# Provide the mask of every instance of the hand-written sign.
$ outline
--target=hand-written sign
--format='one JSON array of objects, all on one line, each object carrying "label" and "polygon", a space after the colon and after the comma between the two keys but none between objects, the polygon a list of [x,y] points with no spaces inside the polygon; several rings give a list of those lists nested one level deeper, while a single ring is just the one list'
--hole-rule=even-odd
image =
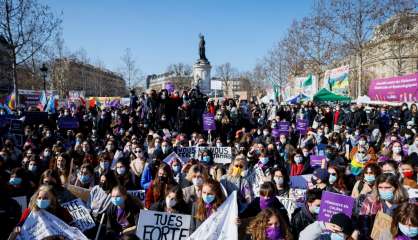
[{"label": "hand-written sign", "polygon": [[73,218],[73,223],[72,221],[71,226],[77,227],[79,229],[84,232],[84,231],[92,228],[95,227],[95,223],[88,210],[80,199],[76,199],[62,204],[62,207],[66,208]]},{"label": "hand-written sign", "polygon": [[279,134],[289,135],[290,125],[290,123],[286,121],[282,121],[278,122],[278,128]]},{"label": "hand-written sign", "polygon": [[318,218],[318,220],[326,222],[329,222],[332,216],[337,213],[343,213],[350,217],[351,217],[354,204],[354,198],[340,194],[325,191],[322,195],[320,208],[320,212]]},{"label": "hand-written sign", "polygon": [[176,153],[180,158],[182,162],[186,162],[190,160],[191,158],[195,158],[196,152],[196,147],[176,147],[175,150]]},{"label": "hand-written sign", "polygon": [[197,149],[195,158],[200,159],[201,159],[203,151],[208,150],[212,154],[213,160],[216,163],[220,163],[224,164],[229,163],[232,161],[232,151],[231,147],[198,147]]},{"label": "hand-written sign", "polygon": [[162,240],[169,239],[184,240],[188,238],[189,234],[190,223],[191,217],[190,215],[177,214],[173,214],[162,212],[144,210],[140,212],[136,234],[140,239],[145,240]]}]

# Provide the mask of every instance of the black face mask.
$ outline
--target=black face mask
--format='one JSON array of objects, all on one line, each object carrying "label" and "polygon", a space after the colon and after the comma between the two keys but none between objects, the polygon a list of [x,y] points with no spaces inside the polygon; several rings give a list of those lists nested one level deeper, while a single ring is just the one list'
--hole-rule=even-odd
[{"label": "black face mask", "polygon": [[166,182],[167,181],[167,177],[165,176],[158,176],[160,182]]},{"label": "black face mask", "polygon": [[100,182],[99,185],[104,191],[108,191],[109,189],[109,188],[107,183],[104,183]]}]

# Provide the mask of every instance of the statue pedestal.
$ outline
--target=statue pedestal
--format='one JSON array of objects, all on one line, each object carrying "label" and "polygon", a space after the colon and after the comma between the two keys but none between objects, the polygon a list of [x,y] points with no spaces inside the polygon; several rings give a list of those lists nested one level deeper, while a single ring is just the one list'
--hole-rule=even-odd
[{"label": "statue pedestal", "polygon": [[210,83],[211,79],[210,72],[212,67],[211,66],[209,62],[207,62],[199,61],[193,65],[193,77],[192,88],[197,85],[199,84],[200,91],[205,94],[209,94],[211,89],[210,88]]}]

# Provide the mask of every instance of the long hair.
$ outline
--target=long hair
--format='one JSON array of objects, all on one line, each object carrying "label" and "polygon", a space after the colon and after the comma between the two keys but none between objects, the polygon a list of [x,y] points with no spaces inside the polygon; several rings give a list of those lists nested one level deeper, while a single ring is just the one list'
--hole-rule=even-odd
[{"label": "long hair", "polygon": [[158,168],[157,174],[157,176],[159,171],[162,170],[166,173],[167,177],[166,182],[161,182],[159,178],[156,176],[154,180],[153,181],[153,185],[152,192],[153,196],[156,201],[161,200],[161,198],[166,191],[168,187],[175,184],[175,181],[173,177],[172,171],[169,165],[168,165],[164,163],[160,164]]},{"label": "long hair", "polygon": [[185,178],[190,182],[192,182],[192,178],[195,173],[201,173],[203,175],[203,179],[205,180],[208,179],[208,175],[206,167],[201,164],[194,164],[196,165],[192,165],[187,172],[187,174]]},{"label": "long hair", "polygon": [[[224,202],[225,198],[225,197],[222,191],[220,183],[214,180],[210,179],[209,179],[203,184],[203,188],[205,186],[209,186],[212,190],[214,192],[215,198],[214,202],[212,204],[212,209],[215,210]],[[202,221],[203,221],[207,218],[205,204],[202,197],[200,197],[197,201],[197,211],[195,216],[194,216],[197,220]]]},{"label": "long hair", "polygon": [[334,165],[332,165],[327,168],[331,168],[335,170],[337,175],[337,181],[333,184],[331,184],[339,190],[343,190],[343,191],[347,190],[347,188],[344,182],[344,174],[342,169]]},{"label": "long hair", "polygon": [[234,159],[230,165],[228,169],[227,174],[229,176],[231,176],[236,177],[234,176],[233,175],[233,171],[235,163],[241,163],[244,168],[241,169],[243,170],[245,169],[247,164],[245,163],[248,163],[244,160],[246,159],[240,158],[238,158],[238,157]]},{"label": "long hair", "polygon": [[398,234],[398,223],[405,224],[410,221],[411,225],[416,226],[418,226],[418,205],[410,203],[403,203],[395,209],[391,226],[391,232],[393,236],[399,235]]},{"label": "long hair", "polygon": [[398,204],[408,201],[408,194],[404,187],[400,184],[398,178],[392,174],[388,173],[384,173],[377,177],[373,192],[374,197],[375,197],[380,200],[378,189],[379,184],[384,183],[388,183],[394,187],[395,188],[394,193],[393,203]]},{"label": "long hair", "polygon": [[48,206],[48,211],[55,213],[55,212],[59,206],[56,195],[55,194],[52,190],[52,187],[48,185],[43,185],[38,188],[38,189],[33,195],[30,200],[28,207],[31,211],[36,211],[40,210],[38,206],[37,205],[37,198],[40,192],[47,192],[49,197],[50,203],[49,208]]},{"label": "long hair", "polygon": [[271,208],[267,208],[263,210],[255,217],[255,219],[251,221],[247,229],[246,233],[250,235],[251,235],[252,239],[261,240],[266,240],[266,230],[268,227],[268,223],[269,219],[273,216],[277,217],[279,221],[279,225],[282,235],[283,239],[289,240],[293,240],[293,237],[291,233],[288,225],[285,220],[285,218],[281,215],[279,213],[276,209]]}]

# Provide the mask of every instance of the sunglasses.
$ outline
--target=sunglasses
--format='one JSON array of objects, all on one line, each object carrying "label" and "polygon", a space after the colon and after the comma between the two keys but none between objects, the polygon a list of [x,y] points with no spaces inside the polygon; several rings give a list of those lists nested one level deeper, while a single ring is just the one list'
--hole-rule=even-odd
[{"label": "sunglasses", "polygon": [[235,165],[235,167],[240,168],[244,168],[244,166],[240,165]]},{"label": "sunglasses", "polygon": [[338,174],[336,173],[329,173],[329,175],[336,176]]}]

